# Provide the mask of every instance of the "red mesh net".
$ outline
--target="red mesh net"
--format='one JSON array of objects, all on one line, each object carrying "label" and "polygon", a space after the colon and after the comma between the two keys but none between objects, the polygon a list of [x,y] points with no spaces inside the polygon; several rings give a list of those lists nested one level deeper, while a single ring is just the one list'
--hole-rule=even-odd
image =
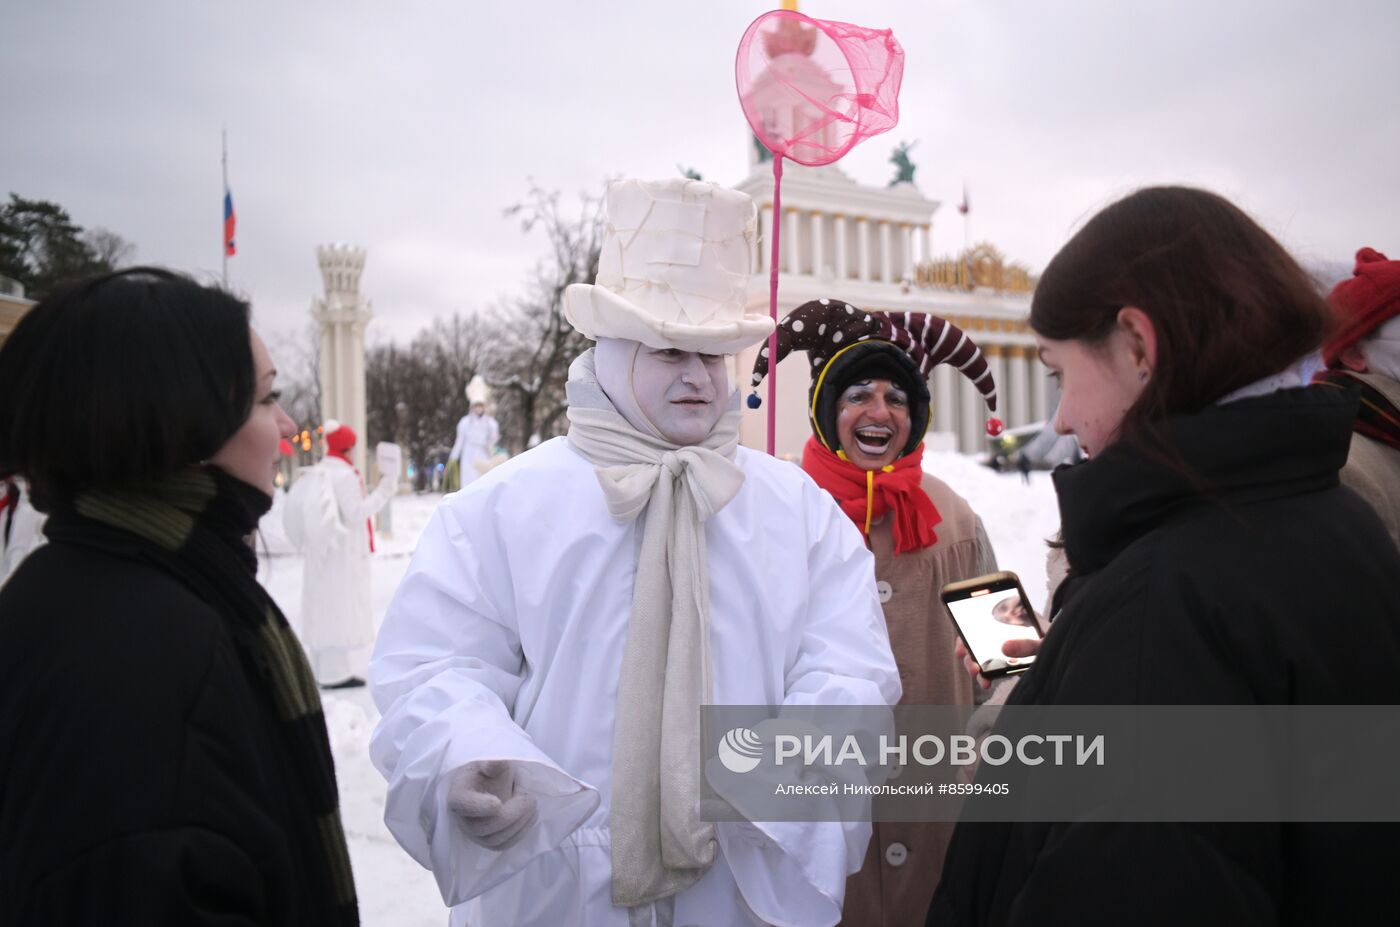
[{"label": "red mesh net", "polygon": [[776,10],[756,18],[742,38],[736,61],[736,80],[744,114],[757,137],[773,154],[811,167],[836,162],[860,141],[892,129],[898,122],[898,94],[902,78],[904,52],[889,30],[876,30],[840,22],[814,19],[794,11]]}]

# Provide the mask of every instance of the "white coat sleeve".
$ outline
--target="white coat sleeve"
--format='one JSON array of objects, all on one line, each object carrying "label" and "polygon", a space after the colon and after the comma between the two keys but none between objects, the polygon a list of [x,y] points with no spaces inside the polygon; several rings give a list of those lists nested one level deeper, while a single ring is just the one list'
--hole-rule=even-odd
[{"label": "white coat sleeve", "polygon": [[[499,561],[500,542],[487,526],[491,520],[479,509],[462,508],[460,518],[445,506],[431,518],[382,624],[370,669],[371,691],[382,716],[370,743],[371,759],[389,783],[384,821],[406,851],[435,875],[445,903],[456,906],[512,876],[536,856],[556,848],[595,811],[601,800],[597,790],[565,773],[514,720],[513,709],[526,669],[513,609],[509,565]],[[471,842],[446,807],[446,794],[453,772],[470,762],[490,759],[510,760],[520,766],[516,785],[536,796],[540,818],[521,841],[501,852]]]},{"label": "white coat sleeve", "polygon": [[466,422],[467,420],[464,416],[457,424],[454,444],[449,454],[448,459],[449,463],[458,460],[463,452],[465,442]]},{"label": "white coat sleeve", "polygon": [[343,524],[347,526],[359,525],[373,515],[386,504],[396,491],[395,481],[392,474],[386,474],[371,492],[365,494],[361,488],[360,477],[348,465],[331,471],[332,485]]},{"label": "white coat sleeve", "polygon": [[[873,558],[854,525],[825,492],[812,485],[805,509],[808,531],[808,621],[798,651],[787,672],[784,706],[831,705],[874,706],[895,704],[903,693],[876,589]],[[847,877],[861,868],[871,833],[870,822],[796,822],[723,823],[716,826],[721,845],[747,904],[765,922],[777,925],[834,925],[840,920]]]},{"label": "white coat sleeve", "polygon": [[499,425],[496,419],[493,417],[489,419],[489,438],[487,448],[488,456],[494,455],[496,447],[498,446],[500,436],[499,429]]}]

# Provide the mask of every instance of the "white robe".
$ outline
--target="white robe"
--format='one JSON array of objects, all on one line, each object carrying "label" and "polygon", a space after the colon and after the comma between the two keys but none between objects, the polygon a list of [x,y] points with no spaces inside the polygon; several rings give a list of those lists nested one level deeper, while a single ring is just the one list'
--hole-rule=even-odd
[{"label": "white robe", "polygon": [[328,456],[315,466],[324,469],[335,495],[337,523],[307,527],[318,532],[320,541],[305,558],[301,616],[301,636],[317,679],[320,683],[336,683],[352,676],[365,678],[374,637],[370,574],[371,566],[368,519],[387,503],[396,490],[393,474],[386,477],[367,495],[353,467],[338,457]]},{"label": "white robe", "polygon": [[493,456],[499,439],[499,426],[493,416],[468,414],[460,419],[457,427],[456,440],[448,458],[448,462],[459,461],[460,485],[465,486],[480,476],[474,464],[479,460],[486,460]]},{"label": "white robe", "polygon": [[[383,716],[371,742],[371,758],[389,782],[385,823],[408,852],[434,873],[455,925],[627,925],[628,914],[610,903],[609,805],[615,701],[630,608],[640,526],[611,518],[592,467],[560,437],[508,462],[444,502],[431,519],[382,625],[370,671],[372,692]],[[715,704],[894,704],[901,691],[876,591],[872,558],[851,520],[796,466],[740,447],[736,460],[747,476],[737,496],[706,524]],[[676,897],[674,924],[834,924],[838,921],[847,875],[860,868],[869,838],[869,823],[720,823],[718,860],[698,883]],[[522,766],[521,785],[539,799],[539,820],[519,843],[502,852],[481,848],[456,827],[444,801],[451,773],[471,761],[510,758]]]}]

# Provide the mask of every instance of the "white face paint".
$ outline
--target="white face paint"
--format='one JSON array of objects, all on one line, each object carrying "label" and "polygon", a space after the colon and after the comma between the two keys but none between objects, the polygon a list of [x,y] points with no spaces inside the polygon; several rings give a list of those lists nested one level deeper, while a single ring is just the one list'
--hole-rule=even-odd
[{"label": "white face paint", "polygon": [[632,390],[640,411],[661,436],[672,443],[683,446],[699,444],[708,436],[726,410],[728,377],[724,356],[641,346],[635,357],[632,372]]}]

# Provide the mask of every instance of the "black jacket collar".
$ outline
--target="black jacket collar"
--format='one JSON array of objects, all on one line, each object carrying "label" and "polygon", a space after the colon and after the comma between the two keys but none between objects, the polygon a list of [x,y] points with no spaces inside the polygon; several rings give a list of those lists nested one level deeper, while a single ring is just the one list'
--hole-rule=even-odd
[{"label": "black jacket collar", "polygon": [[1126,546],[1182,509],[1208,501],[1230,506],[1337,486],[1338,472],[1347,459],[1357,398],[1351,394],[1312,387],[1282,391],[1168,419],[1164,429],[1180,461],[1119,442],[1093,459],[1057,469],[1053,476],[1059,499],[1063,537],[1073,572],[1081,574],[1099,570]]}]

